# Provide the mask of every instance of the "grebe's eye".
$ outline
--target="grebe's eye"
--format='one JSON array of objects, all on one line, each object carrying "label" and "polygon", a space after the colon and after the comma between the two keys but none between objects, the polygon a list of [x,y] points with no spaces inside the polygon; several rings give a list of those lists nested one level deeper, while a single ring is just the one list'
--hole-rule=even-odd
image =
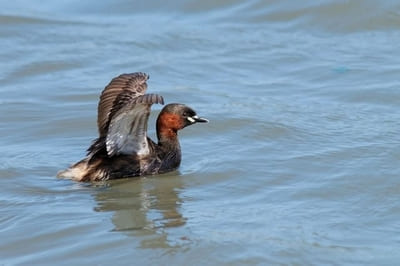
[{"label": "grebe's eye", "polygon": [[183,114],[184,117],[188,117],[189,115],[187,111],[186,110]]}]

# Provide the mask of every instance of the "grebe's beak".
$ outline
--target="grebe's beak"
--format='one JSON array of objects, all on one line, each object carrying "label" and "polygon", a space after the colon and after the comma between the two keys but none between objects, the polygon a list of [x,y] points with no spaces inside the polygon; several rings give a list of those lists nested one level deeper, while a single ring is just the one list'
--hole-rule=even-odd
[{"label": "grebe's beak", "polygon": [[207,123],[210,121],[204,118],[199,117],[196,115],[194,116],[188,117],[187,119],[192,123],[198,123],[196,122],[203,123]]}]

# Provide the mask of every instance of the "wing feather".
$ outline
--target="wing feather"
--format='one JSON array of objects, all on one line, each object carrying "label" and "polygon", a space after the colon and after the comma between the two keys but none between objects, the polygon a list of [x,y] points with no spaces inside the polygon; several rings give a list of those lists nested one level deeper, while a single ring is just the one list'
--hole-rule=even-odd
[{"label": "wing feather", "polygon": [[157,103],[163,104],[163,99],[160,95],[154,94],[146,94],[132,99],[117,111],[112,117],[109,126],[106,139],[106,147],[108,156],[112,156],[122,154],[136,154],[140,156],[148,154],[149,150],[147,136],[147,130],[148,118],[150,114],[150,109],[152,104]]},{"label": "wing feather", "polygon": [[91,157],[106,150],[108,156],[112,156],[120,154],[131,154],[144,155],[149,153],[149,149],[147,137],[147,124],[150,113],[151,104],[157,103],[164,104],[162,96],[155,94],[146,94],[148,75],[140,72],[135,73],[123,74],[112,79],[102,92],[98,107],[98,117],[97,121],[99,134],[99,138],[94,142],[88,150],[88,155]]},{"label": "wing feather", "polygon": [[132,99],[141,95],[145,94],[147,87],[147,81],[149,77],[146,73],[137,72],[135,73],[125,74],[121,74],[121,75],[112,79],[110,83],[106,86],[101,95],[98,107],[98,119],[97,121],[99,134],[101,138],[107,134],[109,124],[112,117],[121,107]]}]

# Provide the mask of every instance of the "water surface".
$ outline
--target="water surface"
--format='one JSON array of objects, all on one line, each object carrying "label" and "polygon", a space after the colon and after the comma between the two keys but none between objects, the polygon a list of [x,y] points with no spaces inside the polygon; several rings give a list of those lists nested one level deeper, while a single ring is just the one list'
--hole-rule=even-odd
[{"label": "water surface", "polygon": [[[167,5],[151,1],[43,1],[39,4],[24,0],[2,3],[0,14],[0,142],[2,154],[0,161],[0,265],[63,264],[174,265],[322,265],[396,265],[400,259],[399,151],[400,111],[399,69],[400,61],[400,4],[395,1],[317,1],[306,3],[287,1],[173,1]],[[56,172],[83,158],[87,147],[96,136],[96,112],[99,93],[115,75],[137,71],[150,73],[149,92],[163,94],[165,101],[186,103],[212,122],[186,128],[180,134],[184,160],[179,170],[164,175],[92,184],[84,184],[55,178]],[[161,107],[154,105],[149,124],[150,135],[155,139],[154,122]]]}]

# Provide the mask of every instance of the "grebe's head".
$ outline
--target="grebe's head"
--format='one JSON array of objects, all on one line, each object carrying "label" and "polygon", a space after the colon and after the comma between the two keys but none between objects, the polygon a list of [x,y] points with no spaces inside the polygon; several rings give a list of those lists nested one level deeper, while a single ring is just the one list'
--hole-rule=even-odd
[{"label": "grebe's head", "polygon": [[[157,122],[157,134],[162,134],[165,132],[171,131],[176,133],[177,131],[186,127],[187,126],[192,125],[196,123],[207,123],[208,121],[207,119],[199,117],[193,109],[183,104],[176,103],[172,103],[165,106],[161,111],[158,117]],[[158,135],[159,139],[162,136]]]}]

